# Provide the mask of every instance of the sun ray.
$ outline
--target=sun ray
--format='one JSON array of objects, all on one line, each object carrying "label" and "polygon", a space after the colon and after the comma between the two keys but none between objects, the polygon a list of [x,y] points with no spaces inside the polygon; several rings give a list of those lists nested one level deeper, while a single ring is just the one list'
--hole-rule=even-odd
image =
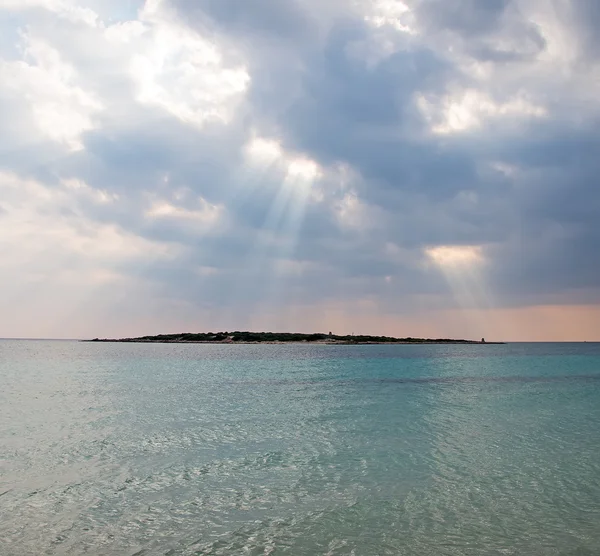
[{"label": "sun ray", "polygon": [[486,279],[484,270],[486,261],[482,247],[471,245],[443,245],[428,248],[424,251],[428,259],[443,275],[453,296],[453,300],[464,314],[469,316],[470,323],[473,331],[485,333],[486,316],[494,307],[493,299],[486,285]]},{"label": "sun ray", "polygon": [[280,184],[275,192],[262,225],[256,232],[256,240],[242,263],[243,275],[236,282],[231,295],[230,312],[242,298],[247,304],[250,290],[257,302],[282,306],[285,293],[286,281],[289,277],[278,266],[279,261],[286,261],[293,257],[297,244],[314,183],[320,179],[322,173],[317,163],[305,157],[286,154],[277,142],[260,139],[254,139],[248,146],[246,150],[250,168],[263,175],[265,180],[272,181],[281,177]]}]

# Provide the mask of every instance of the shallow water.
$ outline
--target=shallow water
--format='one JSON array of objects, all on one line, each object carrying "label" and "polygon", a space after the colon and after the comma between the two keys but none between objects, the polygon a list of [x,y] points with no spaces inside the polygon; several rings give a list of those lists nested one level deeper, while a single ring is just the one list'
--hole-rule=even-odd
[{"label": "shallow water", "polygon": [[57,554],[190,555],[194,554],[517,555],[600,555],[600,344],[547,344],[408,346],[372,346],[91,344],[74,342],[0,341],[0,555]]}]

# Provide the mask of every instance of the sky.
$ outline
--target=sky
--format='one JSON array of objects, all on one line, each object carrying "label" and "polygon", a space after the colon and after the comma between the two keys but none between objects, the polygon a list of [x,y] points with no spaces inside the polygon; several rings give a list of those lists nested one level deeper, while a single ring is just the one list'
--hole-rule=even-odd
[{"label": "sky", "polygon": [[59,0],[0,0],[0,337],[93,338],[193,331],[242,330],[313,331],[521,341],[600,340],[600,34],[600,3],[596,0]]}]

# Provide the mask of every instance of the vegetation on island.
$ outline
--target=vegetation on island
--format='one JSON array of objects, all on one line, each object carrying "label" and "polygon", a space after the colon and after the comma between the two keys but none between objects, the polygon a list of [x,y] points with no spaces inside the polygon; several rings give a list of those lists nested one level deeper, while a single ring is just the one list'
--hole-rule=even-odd
[{"label": "vegetation on island", "polygon": [[410,337],[400,338],[385,336],[359,335],[339,335],[320,333],[294,333],[238,331],[226,332],[187,333],[152,335],[133,338],[115,339],[94,339],[93,342],[122,342],[145,343],[287,343],[298,342],[336,344],[369,344],[396,343],[425,344],[429,343],[442,344],[477,344],[482,342],[469,340],[441,338],[435,339],[414,338]]}]

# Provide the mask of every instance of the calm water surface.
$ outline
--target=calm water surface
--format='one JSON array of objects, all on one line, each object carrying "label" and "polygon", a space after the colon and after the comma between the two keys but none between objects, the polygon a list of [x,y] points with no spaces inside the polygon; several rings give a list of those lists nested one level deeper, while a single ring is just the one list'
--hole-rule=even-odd
[{"label": "calm water surface", "polygon": [[501,346],[230,346],[95,344],[71,342],[0,341],[0,556],[54,554],[135,555],[268,554],[317,555],[600,555],[600,344],[517,344]]}]

